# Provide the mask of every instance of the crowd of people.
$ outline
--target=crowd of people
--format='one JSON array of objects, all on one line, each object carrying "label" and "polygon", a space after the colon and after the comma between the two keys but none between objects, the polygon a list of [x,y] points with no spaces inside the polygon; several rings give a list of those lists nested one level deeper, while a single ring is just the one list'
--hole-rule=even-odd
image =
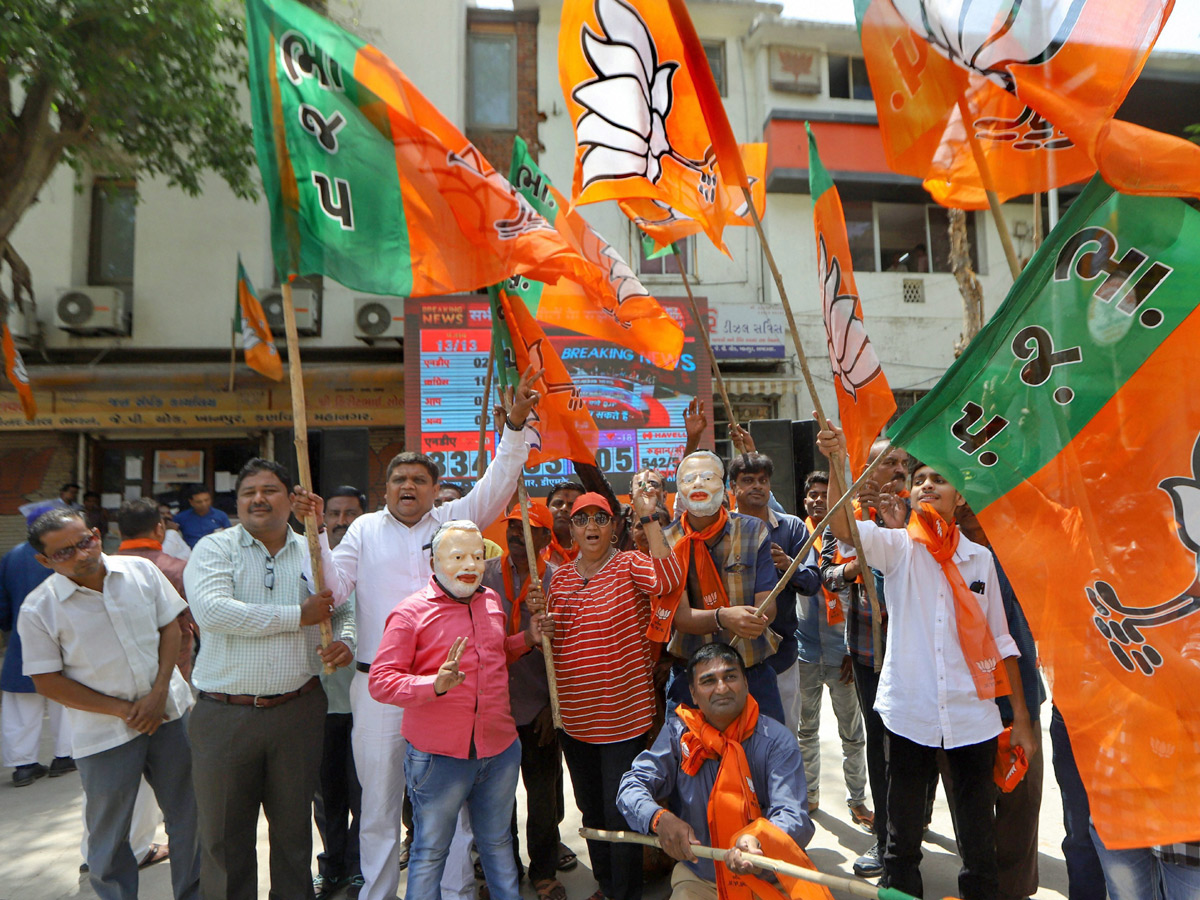
[{"label": "crowd of people", "polygon": [[[839,480],[817,470],[804,481],[804,518],[786,514],[772,493],[773,462],[735,425],[732,461],[697,448],[705,413],[694,403],[672,498],[662,471],[636,472],[626,505],[592,465],[524,509],[513,501],[527,453],[525,421],[539,400],[527,371],[498,421],[497,455],[471,490],[445,483],[427,455],[406,450],[387,465],[383,508],[371,512],[359,486],[341,486],[323,496],[300,488],[278,462],[254,458],[236,477],[237,524],[213,511],[210,491],[196,491],[172,524],[154,500],[128,500],[116,515],[122,541],[114,554],[102,552],[100,528],[66,496],[28,511],[28,540],[0,559],[0,628],[13,632],[0,676],[3,760],[18,787],[78,770],[84,793],[84,868],[101,900],[136,898],[139,867],[169,858],[176,900],[257,898],[257,825],[261,809],[268,822],[271,896],[312,899],[344,889],[365,900],[392,900],[407,867],[406,897],[515,900],[525,878],[542,900],[567,900],[559,874],[578,863],[563,837],[565,769],[585,828],[656,835],[672,866],[672,898],[769,896],[779,887],[755,856],[803,860],[821,807],[819,723],[825,690],[838,722],[847,819],[873,835],[875,845],[852,865],[856,874],[921,897],[921,847],[940,777],[953,816],[963,900],[1022,900],[1036,894],[1043,757],[1038,723],[1044,698],[1030,626],[975,517],[944,475],[880,441],[871,457],[886,456],[852,502],[864,559],[856,557],[849,516],[837,515],[813,535],[839,497]],[[1070,898],[1194,897],[1200,889],[1200,844],[1109,852],[1089,828],[1086,793],[1073,766],[1066,723],[1056,713],[1050,730],[1064,803]],[[646,866],[641,845],[591,836],[586,849],[597,887],[590,900],[638,900]],[[309,516],[319,524],[319,562],[291,523]],[[1024,777],[997,787],[997,760],[1026,762]],[[817,443],[827,457],[845,449],[841,432],[828,422]],[[37,762],[43,720],[56,731],[51,766]],[[143,835],[161,810],[170,844],[160,848]],[[515,804],[518,779],[526,791],[523,853]],[[499,548],[482,535],[494,522],[504,523]],[[174,524],[188,559],[167,550]],[[312,816],[322,841],[313,878]],[[696,855],[700,845],[722,849],[718,862]]]}]

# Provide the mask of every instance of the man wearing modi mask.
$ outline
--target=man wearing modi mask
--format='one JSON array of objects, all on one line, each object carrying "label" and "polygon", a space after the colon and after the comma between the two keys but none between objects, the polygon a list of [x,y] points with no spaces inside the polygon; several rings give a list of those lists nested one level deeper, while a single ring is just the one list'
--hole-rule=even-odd
[{"label": "man wearing modi mask", "polygon": [[[778,577],[771,555],[767,524],[756,518],[727,510],[724,505],[726,472],[723,461],[712,452],[701,450],[684,457],[676,471],[678,519],[663,531],[687,575],[683,586],[674,596],[663,598],[659,609],[673,613],[673,630],[667,652],[679,659],[689,659],[702,645],[717,640],[735,645],[743,657],[749,690],[763,713],[783,723],[784,713],[774,670],[764,662],[777,650],[780,638],[768,627],[775,615],[774,600],[760,615],[755,608],[767,598]],[[669,701],[694,705],[685,672],[678,665],[667,696]]]},{"label": "man wearing modi mask", "polygon": [[522,752],[509,702],[507,665],[541,643],[540,614],[534,616],[525,630],[508,636],[507,620],[497,592],[483,586],[485,551],[481,530],[470,521],[452,520],[441,525],[431,538],[431,577],[426,587],[401,602],[390,614],[370,673],[369,690],[374,700],[407,708],[402,727],[406,739],[405,776],[414,808],[415,833],[409,865],[406,899],[436,897],[460,809],[466,803],[473,823],[476,844],[491,896],[500,900],[519,900],[518,877],[509,831]]}]

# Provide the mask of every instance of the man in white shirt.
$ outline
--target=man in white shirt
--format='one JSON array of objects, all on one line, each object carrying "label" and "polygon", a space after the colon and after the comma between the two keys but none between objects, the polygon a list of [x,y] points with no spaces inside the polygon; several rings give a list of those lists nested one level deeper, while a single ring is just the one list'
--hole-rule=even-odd
[{"label": "man in white shirt", "polygon": [[[1014,715],[1012,742],[1032,758],[1035,742],[1017,665],[1020,654],[1008,630],[991,551],[963,537],[954,523],[956,511],[966,501],[942,474],[913,459],[911,490],[912,516],[905,526],[905,506],[896,494],[879,494],[879,511],[887,528],[866,520],[858,524],[866,563],[883,573],[889,618],[886,649],[875,706],[883,721],[888,763],[888,829],[882,885],[921,896],[920,862],[928,784],[937,766],[937,750],[944,750],[952,774],[958,841],[963,864],[959,876],[959,892],[965,900],[995,900],[998,894],[993,771],[1002,724],[994,698],[1009,693]],[[841,432],[828,422],[818,436],[818,448],[827,456],[846,447]],[[830,527],[851,554],[848,519],[837,515]],[[828,504],[838,500],[831,485]]]},{"label": "man in white shirt", "polygon": [[[370,665],[381,640],[387,616],[398,603],[422,589],[429,580],[431,538],[441,523],[464,518],[485,527],[503,513],[528,455],[523,425],[540,397],[531,387],[542,375],[531,368],[522,374],[507,415],[496,456],[476,486],[464,497],[434,507],[440,472],[426,454],[406,450],[391,460],[386,473],[386,509],[357,517],[333,553],[334,566],[327,572],[328,586],[339,601],[355,592],[357,623],[356,675],[350,689],[354,723],[352,745],[356,768],[363,788],[359,837],[363,900],[394,900],[398,886],[406,742],[401,735],[402,708],[374,701],[368,690]],[[452,844],[442,883],[442,897],[473,895],[473,871],[462,834]],[[309,511],[298,491],[297,516]],[[313,498],[313,511],[320,506],[319,498]]]},{"label": "man in white shirt", "polygon": [[187,606],[161,572],[146,559],[102,555],[99,530],[88,528],[79,512],[58,508],[41,515],[30,528],[29,539],[40,563],[55,572],[25,599],[17,623],[24,653],[24,673],[32,677],[38,692],[66,707],[72,730],[72,749],[85,791],[89,877],[100,900],[135,900],[138,893],[138,864],[127,840],[139,782],[144,774],[165,814],[171,849],[172,884],[176,900],[197,898],[199,887],[199,850],[195,799],[191,779],[191,755],[186,726],[192,695],[176,667],[181,637],[177,617]]}]

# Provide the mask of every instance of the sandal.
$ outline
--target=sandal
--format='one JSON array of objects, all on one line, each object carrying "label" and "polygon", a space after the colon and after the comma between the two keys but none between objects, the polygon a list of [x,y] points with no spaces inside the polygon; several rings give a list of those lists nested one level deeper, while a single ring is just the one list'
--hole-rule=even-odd
[{"label": "sandal", "polygon": [[870,834],[874,829],[874,813],[863,804],[850,808],[853,823],[861,827]]},{"label": "sandal", "polygon": [[169,845],[155,843],[151,843],[148,851],[146,855],[137,865],[140,870],[169,858]]},{"label": "sandal", "polygon": [[566,900],[567,896],[567,892],[565,886],[558,879],[548,878],[546,879],[541,879],[534,883],[534,888],[538,896],[539,900]]},{"label": "sandal", "polygon": [[558,846],[559,858],[557,865],[557,870],[564,872],[573,870],[578,865],[578,859],[576,854],[564,843],[560,842]]}]

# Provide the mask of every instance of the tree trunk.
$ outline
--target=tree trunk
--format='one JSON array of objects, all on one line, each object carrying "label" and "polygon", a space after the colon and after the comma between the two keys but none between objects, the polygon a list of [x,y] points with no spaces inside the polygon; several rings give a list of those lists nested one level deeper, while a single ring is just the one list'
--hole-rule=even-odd
[{"label": "tree trunk", "polygon": [[949,222],[950,258],[951,268],[958,284],[964,307],[964,329],[955,345],[955,356],[958,357],[983,326],[984,317],[982,288],[970,262],[969,244],[966,227],[966,215],[963,210],[948,209]]},{"label": "tree trunk", "polygon": [[8,240],[24,212],[35,202],[38,193],[62,159],[63,151],[69,139],[58,132],[51,122],[51,112],[54,99],[54,91],[47,81],[42,80],[34,83],[27,96],[21,113],[14,121],[18,131],[15,143],[15,151],[0,161],[0,246]]}]

